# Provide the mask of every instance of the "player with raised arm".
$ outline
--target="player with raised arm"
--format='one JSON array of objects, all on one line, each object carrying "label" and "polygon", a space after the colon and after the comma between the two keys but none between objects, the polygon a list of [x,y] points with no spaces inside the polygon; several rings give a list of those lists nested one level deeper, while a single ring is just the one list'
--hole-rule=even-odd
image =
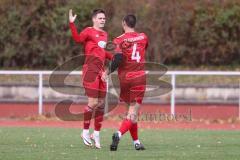
[{"label": "player with raised arm", "polygon": [[[81,43],[84,47],[85,59],[83,67],[83,84],[85,91],[85,93],[88,97],[88,104],[84,110],[84,114],[83,131],[81,136],[85,145],[92,146],[92,145],[91,136],[93,140],[94,140],[96,148],[101,148],[100,141],[100,137],[99,133],[102,125],[104,110],[104,99],[106,95],[106,84],[102,77],[102,73],[104,73],[104,65],[106,58],[111,59],[112,55],[106,52],[104,48],[106,44],[108,35],[103,29],[106,21],[105,12],[101,9],[97,9],[93,10],[92,14],[92,18],[93,26],[91,27],[87,27],[78,34],[78,32],[74,24],[75,18],[76,20],[77,14],[73,15],[71,8],[69,11],[69,24],[73,38],[76,43]],[[90,136],[89,129],[92,116],[95,109],[94,124],[94,130],[93,134],[94,135]]]},{"label": "player with raised arm", "polygon": [[123,135],[129,130],[132,138],[134,146],[136,150],[143,150],[145,149],[143,145],[138,138],[138,130],[137,119],[138,111],[143,99],[145,91],[146,85],[146,78],[144,66],[145,60],[145,54],[148,43],[148,37],[143,33],[139,33],[135,31],[136,19],[135,15],[129,14],[124,17],[122,22],[122,26],[125,33],[118,37],[113,40],[116,45],[115,54],[112,62],[109,69],[108,74],[112,72],[118,68],[118,75],[120,83],[120,100],[126,103],[128,107],[128,112],[126,118],[122,122],[121,126],[117,132],[113,134],[112,139],[112,143],[110,146],[110,151],[116,151],[120,140]]}]

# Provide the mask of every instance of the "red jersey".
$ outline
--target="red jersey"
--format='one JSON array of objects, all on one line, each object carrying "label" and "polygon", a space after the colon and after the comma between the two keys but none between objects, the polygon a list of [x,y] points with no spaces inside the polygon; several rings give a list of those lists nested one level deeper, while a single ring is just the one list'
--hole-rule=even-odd
[{"label": "red jersey", "polygon": [[118,72],[119,74],[123,73],[126,74],[126,73],[130,76],[138,75],[142,73],[145,69],[144,70],[145,56],[145,52],[148,44],[148,40],[147,36],[143,33],[133,32],[127,32],[129,33],[125,33],[118,37],[114,39],[114,43],[118,45],[117,46],[115,50],[115,52],[120,53],[122,53],[124,58],[123,57],[123,61],[120,66],[119,64]]},{"label": "red jersey", "polygon": [[72,34],[73,39],[78,43],[82,43],[84,46],[84,52],[86,57],[85,60],[85,64],[87,64],[90,69],[94,71],[102,71],[103,69],[104,63],[106,58],[111,59],[112,57],[112,55],[110,53],[106,52],[104,48],[105,48],[107,41],[108,34],[104,31],[100,31],[95,29],[92,27],[88,27],[83,30],[82,30],[80,34],[78,34],[76,27],[74,24],[75,23],[69,23]]}]

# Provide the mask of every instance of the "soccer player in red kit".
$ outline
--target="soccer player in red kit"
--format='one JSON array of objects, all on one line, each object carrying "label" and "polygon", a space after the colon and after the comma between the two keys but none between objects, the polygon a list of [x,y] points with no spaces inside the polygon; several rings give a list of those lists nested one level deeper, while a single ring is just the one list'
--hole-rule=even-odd
[{"label": "soccer player in red kit", "polygon": [[[91,139],[94,140],[96,148],[101,148],[100,143],[100,138],[99,133],[102,125],[104,110],[104,99],[106,95],[106,83],[102,78],[102,74],[104,71],[104,65],[106,58],[111,60],[112,55],[106,52],[104,48],[105,48],[107,40],[107,33],[103,29],[106,20],[105,16],[105,12],[101,9],[95,9],[92,14],[92,18],[93,26],[91,27],[87,27],[78,34],[76,27],[74,24],[77,14],[73,15],[71,10],[69,10],[69,23],[73,39],[76,43],[80,43],[84,45],[85,61],[83,67],[83,85],[85,89],[85,93],[88,97],[88,104],[84,110],[84,114],[83,131],[81,136],[85,145],[92,146],[92,142]],[[92,116],[94,110],[95,110],[94,123],[94,131],[91,137],[90,135],[89,130],[90,123]]]},{"label": "soccer player in red kit", "polygon": [[145,149],[143,145],[138,138],[138,132],[137,119],[138,111],[143,99],[145,91],[146,85],[146,78],[144,66],[145,60],[145,54],[148,43],[148,37],[143,33],[139,33],[135,31],[136,19],[135,15],[129,14],[124,17],[122,22],[122,26],[125,33],[118,37],[113,40],[116,45],[115,54],[109,70],[108,74],[112,72],[118,67],[118,75],[120,83],[120,100],[125,102],[128,107],[128,112],[126,118],[122,122],[121,126],[117,132],[113,134],[112,139],[112,143],[110,146],[110,151],[116,151],[121,137],[128,131],[130,131],[131,136],[133,140],[134,146],[136,150],[143,150]]}]

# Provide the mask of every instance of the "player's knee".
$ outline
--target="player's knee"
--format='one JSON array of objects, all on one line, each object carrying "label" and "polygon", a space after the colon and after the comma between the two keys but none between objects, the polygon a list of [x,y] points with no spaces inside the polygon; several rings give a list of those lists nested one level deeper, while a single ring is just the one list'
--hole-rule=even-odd
[{"label": "player's knee", "polygon": [[137,121],[137,114],[132,112],[129,112],[127,115],[127,119],[133,122],[134,123],[138,122]]},{"label": "player's knee", "polygon": [[88,106],[92,108],[96,108],[98,106],[98,102],[96,101],[89,101],[88,104]]},{"label": "player's knee", "polygon": [[131,120],[133,123],[136,123],[137,121],[138,116],[137,118],[139,107],[141,105],[137,104],[136,104],[131,106],[130,105],[129,110],[127,115],[127,119]]},{"label": "player's knee", "polygon": [[105,100],[103,99],[99,99],[98,101],[98,105],[99,107],[103,107],[104,109]]},{"label": "player's knee", "polygon": [[99,112],[104,112],[104,105],[100,105],[101,106],[98,106],[94,109]]}]

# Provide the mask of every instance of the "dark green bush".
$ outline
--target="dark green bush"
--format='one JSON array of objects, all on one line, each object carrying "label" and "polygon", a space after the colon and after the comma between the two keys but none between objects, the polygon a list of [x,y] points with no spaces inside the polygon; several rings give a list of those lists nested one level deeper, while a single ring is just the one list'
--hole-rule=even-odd
[{"label": "dark green bush", "polygon": [[105,0],[91,0],[87,1],[81,0],[16,0],[0,0],[0,68],[7,68],[52,69],[73,56],[81,54],[81,46],[74,43],[72,39],[68,25],[68,11],[71,7],[78,15],[76,23],[79,29],[91,25],[91,20],[89,16],[92,9],[102,7],[107,11],[108,19],[106,29],[109,33],[110,40],[122,33],[121,26],[122,17],[127,13],[135,13],[138,18],[138,22],[137,29],[148,34],[150,42],[146,58],[151,61],[160,62],[169,65],[184,65],[196,67],[201,65],[234,65],[240,63],[240,2],[237,0],[226,1],[192,0],[170,1],[160,0],[156,1],[150,0],[123,0],[119,1]]}]

